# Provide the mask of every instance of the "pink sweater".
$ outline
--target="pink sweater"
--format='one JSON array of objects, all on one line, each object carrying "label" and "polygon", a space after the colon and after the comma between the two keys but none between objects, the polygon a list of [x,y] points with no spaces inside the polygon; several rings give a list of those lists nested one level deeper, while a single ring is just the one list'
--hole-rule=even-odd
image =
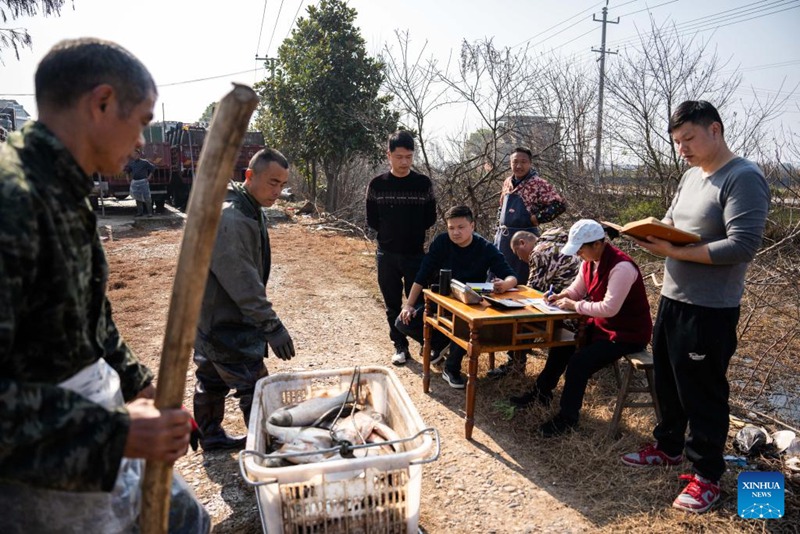
[{"label": "pink sweater", "polygon": [[[591,302],[582,300],[588,294],[581,272],[566,290],[568,298],[576,301],[576,312],[583,315],[602,318],[615,316],[619,311],[637,277],[637,268],[628,261],[619,263],[612,268],[609,274],[609,279],[606,293],[602,302]],[[593,262],[593,269],[597,269],[597,262]]]}]

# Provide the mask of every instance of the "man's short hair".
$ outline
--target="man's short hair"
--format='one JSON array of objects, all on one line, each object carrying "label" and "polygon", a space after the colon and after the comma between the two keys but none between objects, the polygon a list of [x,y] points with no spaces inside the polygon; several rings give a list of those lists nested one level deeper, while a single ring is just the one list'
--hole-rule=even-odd
[{"label": "man's short hair", "polygon": [[258,174],[267,168],[271,162],[275,162],[285,169],[289,169],[289,163],[285,156],[277,150],[272,148],[264,148],[256,153],[251,159],[249,163],[248,168],[252,170],[254,174]]},{"label": "man's short hair", "polygon": [[521,147],[517,147],[512,151],[511,155],[515,154],[516,153],[522,153],[527,155],[530,160],[534,159],[533,158],[532,152],[529,148],[520,146]]},{"label": "man's short hair", "polygon": [[396,148],[404,148],[411,151],[415,150],[413,135],[409,132],[404,130],[398,130],[390,135],[388,139],[388,146],[389,152],[394,152]]},{"label": "man's short hair", "polygon": [[515,233],[512,237],[510,241],[510,247],[514,250],[519,244],[521,240],[531,241],[535,242],[538,239],[536,235],[530,232],[524,230],[520,230]]},{"label": "man's short hair", "polygon": [[720,125],[721,134],[724,135],[724,125],[720,115],[716,108],[709,102],[701,100],[697,101],[689,100],[680,104],[673,113],[669,120],[668,129],[668,133],[672,134],[673,131],[686,123],[692,123],[706,127],[710,126],[714,122],[718,122]]},{"label": "man's short hair", "polygon": [[469,222],[474,222],[474,217],[470,207],[463,205],[451,207],[445,214],[445,220],[448,220],[462,217],[468,219]]},{"label": "man's short hair", "polygon": [[142,102],[150,95],[157,96],[157,90],[151,74],[141,62],[127,50],[113,42],[92,38],[79,38],[59,41],[47,54],[38,65],[35,77],[35,93],[38,107],[56,110],[64,110],[75,104],[80,97],[102,84],[109,84],[114,90],[119,103],[121,116],[126,118],[133,108]]}]

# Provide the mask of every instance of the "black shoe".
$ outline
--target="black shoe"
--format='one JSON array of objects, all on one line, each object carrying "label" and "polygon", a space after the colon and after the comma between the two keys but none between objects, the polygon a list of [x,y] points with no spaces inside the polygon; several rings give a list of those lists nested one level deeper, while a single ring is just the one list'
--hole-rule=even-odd
[{"label": "black shoe", "polygon": [[444,369],[442,373],[442,377],[452,388],[459,389],[464,389],[466,386],[466,380],[463,374],[459,372],[451,372],[446,369]]},{"label": "black shoe", "polygon": [[532,389],[522,395],[509,397],[509,403],[519,409],[527,408],[535,404],[538,404],[544,406],[548,406],[552,403],[553,396],[552,392],[548,393],[541,391],[535,384]]},{"label": "black shoe", "polygon": [[539,427],[539,433],[546,438],[562,435],[573,430],[577,427],[578,423],[563,416],[559,413],[552,419]]},{"label": "black shoe", "polygon": [[449,345],[444,348],[438,351],[431,350],[430,363],[432,365],[438,365],[444,361],[449,352]]},{"label": "black shoe", "polygon": [[499,366],[492,369],[487,372],[487,378],[498,379],[506,376],[513,372],[517,372],[516,366],[511,360]]},{"label": "black shoe", "polygon": [[242,449],[245,447],[247,436],[229,436],[224,430],[209,436],[205,436],[199,439],[200,445],[205,451],[222,450],[231,450]]},{"label": "black shoe", "polygon": [[499,366],[488,371],[487,376],[492,379],[496,379],[504,377],[512,373],[516,373],[524,376],[527,359],[527,352],[524,352],[520,355],[516,355],[512,352],[509,352],[507,361]]}]

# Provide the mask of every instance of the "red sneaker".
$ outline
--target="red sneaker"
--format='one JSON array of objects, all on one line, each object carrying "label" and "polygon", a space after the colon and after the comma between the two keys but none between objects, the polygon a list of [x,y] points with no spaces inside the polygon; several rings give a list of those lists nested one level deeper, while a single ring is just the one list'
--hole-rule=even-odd
[{"label": "red sneaker", "polygon": [[673,502],[673,507],[683,510],[695,513],[703,513],[713,506],[720,498],[720,487],[718,483],[715,483],[698,475],[695,474],[691,475],[681,475],[679,478],[690,481],[689,483]]},{"label": "red sneaker", "polygon": [[638,467],[661,466],[671,466],[680,464],[683,460],[683,455],[671,456],[656,448],[656,444],[651,444],[647,445],[639,451],[626,454],[621,457],[622,463],[631,466]]}]

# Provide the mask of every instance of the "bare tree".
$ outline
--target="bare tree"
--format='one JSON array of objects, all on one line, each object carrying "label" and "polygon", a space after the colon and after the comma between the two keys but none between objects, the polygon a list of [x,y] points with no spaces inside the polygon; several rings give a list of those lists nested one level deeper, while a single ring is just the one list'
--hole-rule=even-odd
[{"label": "bare tree", "polygon": [[466,105],[470,113],[478,117],[479,126],[474,133],[459,139],[450,139],[451,161],[455,161],[448,170],[453,193],[461,197],[461,201],[471,206],[479,219],[485,216],[494,220],[501,181],[508,170],[507,157],[515,144],[523,144],[526,131],[522,124],[524,119],[540,114],[537,109],[535,70],[527,57],[527,49],[515,53],[508,49],[497,49],[490,38],[473,43],[463,42],[459,61],[454,73],[442,73],[442,79],[455,96],[455,103]]},{"label": "bare tree", "polygon": [[424,42],[417,53],[413,54],[410,48],[411,42],[409,32],[395,31],[397,49],[386,43],[382,56],[385,66],[385,76],[384,87],[386,91],[394,96],[395,107],[401,114],[401,120],[416,133],[417,140],[426,174],[432,178],[435,173],[426,127],[426,122],[430,114],[436,110],[451,103],[447,98],[448,88],[442,81],[437,60],[431,56],[424,59],[428,42]]},{"label": "bare tree", "polygon": [[[36,16],[41,12],[44,16],[59,15],[66,0],[0,0],[0,17],[3,25],[22,16]],[[32,47],[32,37],[25,28],[0,27],[0,63],[2,63],[2,49],[12,48],[18,61],[20,47]]]},{"label": "bare tree", "polygon": [[[741,84],[741,75],[735,72],[725,77],[722,70],[729,65],[709,45],[709,41],[701,41],[695,36],[682,36],[672,23],[659,25],[652,21],[651,31],[640,35],[639,44],[621,53],[618,60],[613,63],[606,81],[608,94],[608,136],[615,145],[628,153],[630,159],[641,164],[644,172],[655,178],[660,188],[660,196],[666,203],[672,196],[685,167],[666,131],[667,120],[679,103],[689,99],[702,99],[711,101],[722,112],[732,107],[735,101],[734,92]],[[762,140],[768,123],[779,110],[779,101],[773,98],[745,108],[743,121],[731,113],[726,130],[726,137],[732,147],[747,155],[750,147]]]}]

